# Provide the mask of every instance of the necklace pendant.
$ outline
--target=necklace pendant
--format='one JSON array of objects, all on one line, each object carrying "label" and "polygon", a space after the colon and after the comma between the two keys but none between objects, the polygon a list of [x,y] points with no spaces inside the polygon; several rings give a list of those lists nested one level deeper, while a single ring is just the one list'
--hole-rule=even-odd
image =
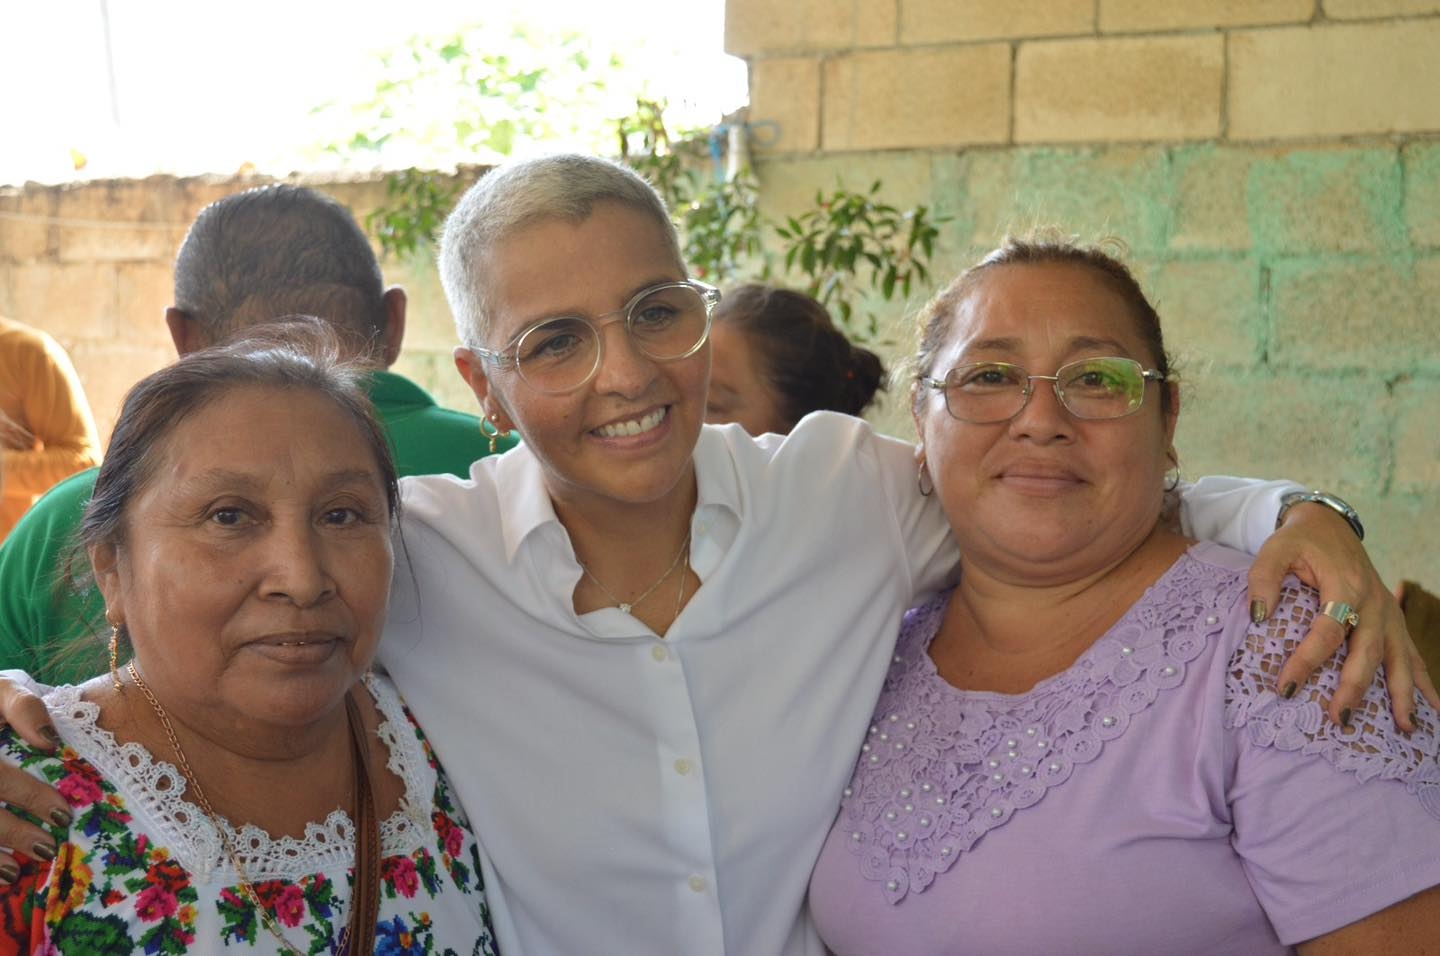
[{"label": "necklace pendant", "polygon": [[630,614],[631,612],[632,605],[627,603],[619,603],[618,608],[621,612],[626,614]]}]

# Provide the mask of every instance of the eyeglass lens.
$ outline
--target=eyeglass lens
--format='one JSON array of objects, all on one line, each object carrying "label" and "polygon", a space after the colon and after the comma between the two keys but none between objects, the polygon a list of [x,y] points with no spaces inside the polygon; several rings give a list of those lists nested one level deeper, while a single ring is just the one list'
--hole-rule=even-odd
[{"label": "eyeglass lens", "polygon": [[[600,330],[590,321],[581,317],[564,316],[545,321],[529,329],[518,341],[516,351],[519,373],[532,386],[545,391],[562,391],[579,386],[589,378],[598,365],[601,347]],[[703,340],[708,328],[707,302],[699,291],[689,285],[674,285],[659,288],[644,294],[632,303],[626,314],[626,328],[634,345],[645,355],[657,361],[675,360],[693,353]]]},{"label": "eyeglass lens", "polygon": [[[1133,413],[1143,403],[1146,381],[1143,368],[1135,361],[1122,358],[1097,358],[1068,364],[1057,371],[1053,386],[1058,399],[1065,408],[1078,418],[1091,419],[1119,418]],[[1032,382],[1025,369],[1005,363],[979,363],[955,367],[945,375],[945,393],[948,411],[957,418],[971,423],[990,423],[1008,420],[1018,414],[1028,401]]]}]

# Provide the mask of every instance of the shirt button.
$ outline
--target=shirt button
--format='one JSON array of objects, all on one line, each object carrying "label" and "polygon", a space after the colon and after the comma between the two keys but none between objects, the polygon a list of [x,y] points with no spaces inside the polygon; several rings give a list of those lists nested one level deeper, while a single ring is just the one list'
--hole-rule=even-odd
[{"label": "shirt button", "polygon": [[708,881],[702,875],[692,875],[688,880],[688,885],[691,890],[697,893],[703,893],[708,887]]},{"label": "shirt button", "polygon": [[686,758],[681,758],[675,759],[674,766],[676,772],[682,775],[688,774],[692,768],[692,763]]},{"label": "shirt button", "polygon": [[668,652],[666,648],[660,644],[652,645],[652,658],[657,662],[665,662],[668,658]]}]

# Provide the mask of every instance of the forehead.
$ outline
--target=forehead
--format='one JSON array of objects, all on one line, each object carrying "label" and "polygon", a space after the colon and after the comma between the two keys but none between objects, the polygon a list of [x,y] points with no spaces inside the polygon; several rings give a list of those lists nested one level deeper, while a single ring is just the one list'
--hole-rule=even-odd
[{"label": "forehead", "polygon": [[1101,273],[1088,266],[1070,263],[1024,263],[993,266],[983,271],[967,295],[955,307],[946,341],[951,350],[990,350],[998,343],[1012,343],[1022,350],[1064,349],[1067,343],[1078,339],[1114,342],[1127,354],[1144,353],[1147,348],[1131,305]]},{"label": "forehead", "polygon": [[598,202],[590,214],[581,220],[550,218],[518,227],[502,237],[482,256],[481,274],[492,323],[500,339],[540,319],[561,314],[597,314],[622,307],[629,298],[648,285],[685,278],[684,267],[676,261],[669,227],[645,212],[615,202]]},{"label": "forehead", "polygon": [[219,469],[229,474],[248,476],[260,484],[278,478],[299,481],[314,480],[322,475],[364,471],[379,476],[378,464],[359,423],[330,397],[311,389],[246,386],[228,389],[185,417],[159,445],[149,491],[168,493],[206,473]]}]

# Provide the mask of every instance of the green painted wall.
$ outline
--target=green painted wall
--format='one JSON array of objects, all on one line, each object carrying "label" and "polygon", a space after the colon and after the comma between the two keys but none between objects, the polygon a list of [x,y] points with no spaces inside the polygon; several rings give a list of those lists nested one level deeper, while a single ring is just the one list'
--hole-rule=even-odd
[{"label": "green painted wall", "polygon": [[[761,161],[757,167],[769,213],[784,213],[838,180],[856,188],[880,177],[888,200],[907,205],[924,201],[951,218],[943,234],[936,279],[941,285],[1009,231],[1054,223],[1089,240],[1114,235],[1128,244],[1130,262],[1157,306],[1185,388],[1179,443],[1185,475],[1224,473],[1291,478],[1346,495],[1366,518],[1376,562],[1390,581],[1406,577],[1440,585],[1440,139],[1431,136],[1327,146],[1135,145],[896,152]],[[909,351],[916,302],[884,306],[891,359]],[[885,430],[910,437],[903,382],[875,417]]]}]

